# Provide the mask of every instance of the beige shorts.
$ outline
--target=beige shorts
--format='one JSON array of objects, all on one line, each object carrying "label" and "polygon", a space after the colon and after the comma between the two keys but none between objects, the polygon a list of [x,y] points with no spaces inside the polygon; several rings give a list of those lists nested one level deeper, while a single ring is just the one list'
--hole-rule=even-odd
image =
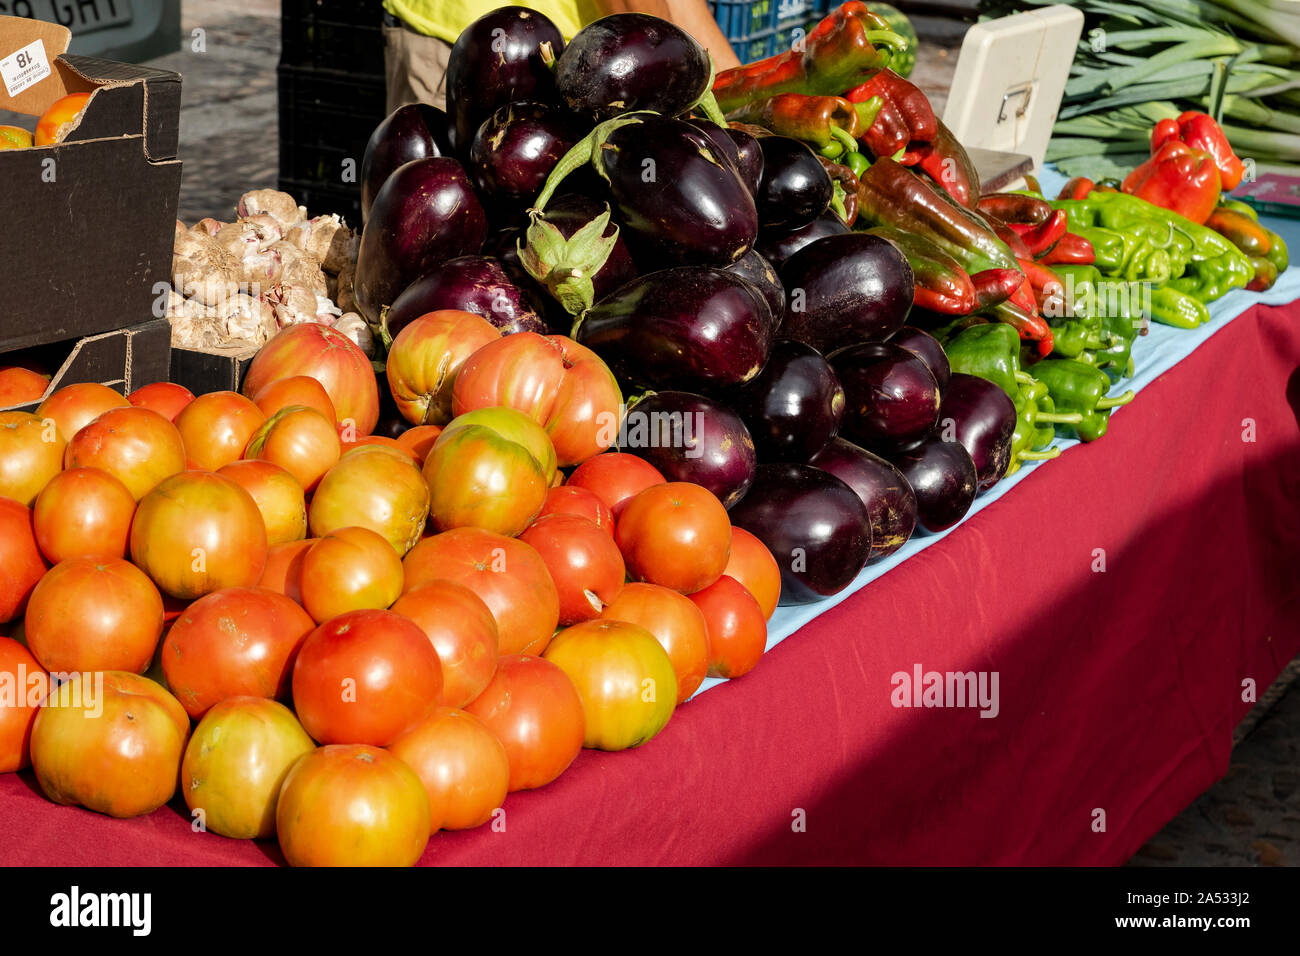
[{"label": "beige shorts", "polygon": [[388,114],[405,104],[426,103],[446,110],[446,73],[452,45],[435,37],[423,35],[407,28],[384,25],[383,30],[385,41],[385,58]]}]

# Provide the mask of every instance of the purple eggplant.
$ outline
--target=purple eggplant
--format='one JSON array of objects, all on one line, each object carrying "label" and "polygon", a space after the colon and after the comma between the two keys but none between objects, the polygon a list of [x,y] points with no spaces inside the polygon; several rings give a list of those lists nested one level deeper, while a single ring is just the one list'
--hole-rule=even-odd
[{"label": "purple eggplant", "polygon": [[755,197],[761,227],[765,229],[796,229],[806,225],[827,211],[833,196],[833,185],[828,173],[811,149],[804,143],[788,137],[774,135],[761,138],[759,142],[763,157],[763,169]]},{"label": "purple eggplant", "polygon": [[883,453],[920,440],[930,432],[938,421],[941,395],[937,382],[923,361],[900,346],[887,343],[864,343],[832,353],[828,359],[845,391],[846,409],[841,429],[845,437],[869,449]]},{"label": "purple eggplant", "polygon": [[439,157],[411,161],[394,171],[378,192],[362,234],[353,289],[358,306],[367,320],[378,325],[383,307],[391,305],[409,284],[451,259],[478,252],[487,236],[487,219],[462,166],[455,158]]},{"label": "purple eggplant", "polygon": [[804,247],[827,236],[848,234],[850,230],[840,218],[832,212],[826,212],[806,225],[794,230],[761,230],[755,247],[779,272],[790,257]]},{"label": "purple eggplant", "polygon": [[1017,418],[1014,403],[1002,388],[982,378],[962,373],[954,373],[942,401],[939,414],[939,430],[942,438],[959,443],[970,455],[975,465],[980,492],[989,489],[1004,476],[1010,461],[1013,434]]},{"label": "purple eggplant", "polygon": [[829,472],[848,484],[863,502],[870,517],[872,541],[871,561],[879,560],[898,550],[911,537],[917,522],[917,497],[911,486],[898,469],[888,461],[838,436],[808,463]]},{"label": "purple eggplant", "polygon": [[446,68],[446,87],[452,147],[460,154],[466,154],[480,125],[503,104],[518,100],[553,101],[555,94],[554,76],[551,67],[564,48],[562,35],[553,22],[540,12],[520,6],[503,6],[481,16],[461,32],[451,50]]},{"label": "purple eggplant", "polygon": [[729,397],[752,435],[760,457],[765,462],[807,462],[820,452],[837,434],[846,407],[844,391],[826,359],[811,346],[787,340],[777,342],[766,365],[760,374]]},{"label": "purple eggplant", "polygon": [[730,510],[732,524],[756,535],[773,554],[781,570],[780,605],[809,603],[837,593],[850,585],[867,562],[871,552],[871,526],[867,509],[854,491],[840,479],[822,469],[804,464],[766,464],[758,466],[754,481],[744,498]]},{"label": "purple eggplant", "polygon": [[905,326],[887,340],[892,344],[898,345],[912,353],[924,362],[934,376],[942,393],[947,388],[951,375],[951,369],[947,356],[938,340],[928,333],[912,326]]},{"label": "purple eggplant", "polygon": [[694,107],[710,89],[713,71],[709,55],[693,37],[669,21],[643,13],[618,13],[593,21],[578,32],[555,64],[555,84],[558,94],[571,110],[589,114],[602,121],[630,111],[647,110],[673,117]]},{"label": "purple eggplant", "polygon": [[914,491],[917,505],[917,524],[927,532],[936,533],[955,525],[967,514],[977,494],[978,482],[974,462],[961,444],[944,440],[937,436],[930,436],[908,451],[888,455],[889,460],[897,467]]},{"label": "purple eggplant", "polygon": [[387,117],[375,128],[366,146],[361,169],[361,206],[363,223],[368,216],[374,200],[383,184],[396,169],[408,162],[433,157],[450,156],[452,152],[448,135],[448,116],[441,110],[429,104],[410,104],[399,108]]},{"label": "purple eggplant", "polygon": [[726,268],[726,270],[741,276],[752,283],[763,295],[771,310],[774,323],[779,323],[784,313],[785,303],[785,290],[775,269],[756,250],[752,249],[739,260]]},{"label": "purple eggplant", "polygon": [[751,194],[756,194],[762,177],[764,161],[761,146],[758,138],[743,130],[727,127],[723,131],[737,147],[738,169],[742,180]]},{"label": "purple eggplant", "polygon": [[625,382],[706,393],[749,381],[761,371],[771,351],[773,322],[766,302],[757,289],[741,277],[722,270],[699,266],[686,266],[643,275],[617,290],[580,316],[573,333],[576,340],[598,353]]},{"label": "purple eggplant", "polygon": [[542,188],[555,165],[588,131],[573,115],[546,104],[531,102],[512,102],[501,107],[479,127],[470,147],[468,168],[473,176],[481,198],[493,209],[513,213],[530,205]]},{"label": "purple eggplant", "polygon": [[680,391],[662,391],[648,394],[629,409],[620,436],[620,449],[637,455],[656,467],[668,481],[692,482],[709,489],[728,509],[740,500],[751,485],[757,465],[757,456],[751,436],[741,418],[729,408],[707,397]]},{"label": "purple eggplant", "polygon": [[515,226],[500,230],[489,237],[483,248],[483,254],[495,259],[504,270],[507,280],[522,292],[526,301],[543,320],[551,332],[567,335],[572,326],[573,319],[527,271],[523,265],[519,255],[519,243],[524,239],[525,231],[522,227]]},{"label": "purple eggplant", "polygon": [[791,255],[781,268],[781,277],[787,291],[787,306],[782,335],[808,343],[824,353],[863,342],[882,341],[902,327],[912,303],[914,283],[912,270],[905,257],[888,240],[861,232],[818,239]]},{"label": "purple eggplant", "polygon": [[525,292],[512,282],[500,262],[490,256],[462,256],[446,262],[417,279],[399,295],[385,316],[386,327],[393,337],[413,320],[427,313],[443,309],[456,309],[481,315],[506,334],[529,331],[546,334],[550,331]]}]

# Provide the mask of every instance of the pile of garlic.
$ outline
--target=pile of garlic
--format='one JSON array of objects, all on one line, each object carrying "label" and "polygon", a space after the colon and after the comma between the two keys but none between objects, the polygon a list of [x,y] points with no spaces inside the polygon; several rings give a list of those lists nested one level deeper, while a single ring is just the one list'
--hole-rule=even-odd
[{"label": "pile of garlic", "polygon": [[171,321],[173,346],[198,349],[263,345],[283,327],[300,322],[316,322],[334,327],[356,342],[367,355],[374,356],[374,340],[368,324],[355,310],[352,288],[359,236],[336,215],[310,217],[288,193],[265,189],[245,193],[236,207],[237,221],[223,224],[209,217],[188,228],[177,221],[172,266],[172,288],[167,300],[166,317]]}]

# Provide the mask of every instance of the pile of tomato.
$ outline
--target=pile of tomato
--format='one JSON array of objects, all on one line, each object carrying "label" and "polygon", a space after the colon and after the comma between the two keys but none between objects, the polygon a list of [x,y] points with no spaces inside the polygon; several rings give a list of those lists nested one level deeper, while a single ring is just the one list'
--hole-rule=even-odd
[{"label": "pile of tomato", "polygon": [[[50,395],[34,413],[0,412],[0,634],[0,764],[0,773],[29,766],[49,799],[120,817],[147,815],[180,793],[198,829],[237,839],[276,839],[292,865],[413,865],[435,832],[487,824],[511,791],[546,786],[566,770],[582,749],[627,750],[653,738],[708,675],[737,678],[758,664],[781,587],[777,562],[758,539],[732,526],[720,501],[699,485],[668,481],[644,459],[613,450],[623,410],[618,384],[600,358],[566,337],[501,333],[473,313],[442,310],[414,321],[393,341],[384,377],[341,333],[313,323],[288,327],[267,344],[249,367],[242,391],[195,395],[163,382],[124,397],[101,385],[72,385]],[[410,427],[393,438],[374,435],[384,388]]]}]

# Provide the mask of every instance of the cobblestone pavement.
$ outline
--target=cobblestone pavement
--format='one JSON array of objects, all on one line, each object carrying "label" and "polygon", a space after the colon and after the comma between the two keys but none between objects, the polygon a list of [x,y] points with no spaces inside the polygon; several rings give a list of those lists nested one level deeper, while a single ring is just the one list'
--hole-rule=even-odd
[{"label": "cobblestone pavement", "polygon": [[[276,66],[279,54],[279,6],[272,0],[185,0],[183,18],[186,48],[150,64],[184,74],[180,138],[184,172],[179,217],[189,224],[207,215],[228,219],[239,196],[248,189],[275,186],[278,168]],[[1300,865],[1300,676],[1300,661],[1294,661],[1238,728],[1229,773],[1159,832],[1129,861],[1132,866],[1201,865]],[[921,47],[913,79],[926,91],[940,116],[956,63],[957,49],[928,44]],[[190,30],[203,28],[206,52],[192,50]]]}]

